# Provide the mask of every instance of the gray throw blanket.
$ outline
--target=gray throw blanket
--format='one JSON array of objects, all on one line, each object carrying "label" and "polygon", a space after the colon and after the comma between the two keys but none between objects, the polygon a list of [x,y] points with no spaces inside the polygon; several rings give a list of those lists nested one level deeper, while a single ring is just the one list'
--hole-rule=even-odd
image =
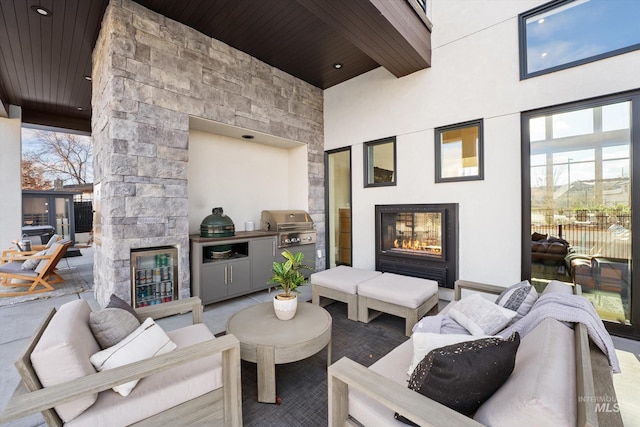
[{"label": "gray throw blanket", "polygon": [[528,314],[498,334],[505,339],[511,336],[516,331],[523,337],[532,330],[543,320],[548,317],[564,322],[581,323],[586,325],[589,336],[597,347],[609,358],[609,363],[614,373],[620,373],[619,363],[611,337],[606,330],[602,321],[599,317],[591,303],[585,298],[577,295],[554,293],[542,295],[536,302]]},{"label": "gray throw blanket", "polygon": [[452,319],[443,315],[437,314],[439,315],[427,316],[423,318],[415,325],[412,330],[414,332],[436,333],[445,334],[463,334],[470,335],[469,331]]}]

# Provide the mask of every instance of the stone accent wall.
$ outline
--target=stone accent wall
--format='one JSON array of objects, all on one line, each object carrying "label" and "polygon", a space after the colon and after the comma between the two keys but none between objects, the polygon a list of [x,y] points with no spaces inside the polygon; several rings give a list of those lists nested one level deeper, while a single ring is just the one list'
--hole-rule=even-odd
[{"label": "stone accent wall", "polygon": [[96,246],[94,266],[95,291],[98,301],[104,305],[112,292],[130,300],[130,252],[132,248],[175,246],[179,249],[180,297],[190,296],[187,181],[189,116],[204,118],[301,142],[308,144],[310,213],[317,225],[319,248],[324,246],[323,92],[318,89],[223,43],[149,10],[129,0],[111,0],[104,17],[100,34],[93,55],[92,135],[94,146],[94,176],[101,229]]}]

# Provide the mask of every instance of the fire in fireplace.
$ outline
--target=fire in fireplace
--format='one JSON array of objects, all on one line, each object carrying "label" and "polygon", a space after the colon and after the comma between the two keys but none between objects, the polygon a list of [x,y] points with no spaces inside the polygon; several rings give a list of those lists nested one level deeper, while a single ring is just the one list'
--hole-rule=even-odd
[{"label": "fire in fireplace", "polygon": [[436,280],[440,286],[452,288],[458,275],[458,256],[457,252],[458,238],[457,204],[413,204],[409,205],[375,205],[376,229],[376,270]]},{"label": "fire in fireplace", "polygon": [[[387,232],[393,240],[392,247],[383,247],[383,250],[392,252],[416,255],[420,256],[422,255],[438,257],[442,257],[442,212],[389,212],[387,213],[382,213],[383,230]],[[383,244],[390,240],[387,235],[383,240]]]}]

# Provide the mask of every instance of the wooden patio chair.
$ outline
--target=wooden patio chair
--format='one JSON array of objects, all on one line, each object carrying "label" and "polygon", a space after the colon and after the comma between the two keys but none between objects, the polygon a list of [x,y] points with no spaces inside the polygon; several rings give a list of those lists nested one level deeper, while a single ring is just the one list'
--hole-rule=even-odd
[{"label": "wooden patio chair", "polygon": [[[56,242],[48,249],[45,255],[31,255],[22,257],[18,255],[13,256],[11,262],[0,265],[0,271],[1,285],[5,287],[18,288],[22,288],[26,287],[29,289],[23,291],[7,292],[0,292],[0,297],[8,297],[25,295],[46,292],[56,290],[52,285],[65,281],[55,270],[58,263],[62,258],[72,243],[70,239],[64,239]],[[40,259],[39,264],[32,270],[22,268],[23,262],[28,259]]]},{"label": "wooden patio chair", "polygon": [[[0,264],[4,264],[8,262],[17,261],[16,256],[23,257],[33,255],[38,253],[44,250],[47,250],[56,242],[63,239],[62,237],[57,234],[54,234],[45,245],[31,245],[32,250],[28,251],[23,251],[17,248],[11,248],[3,251],[0,260]],[[14,244],[18,241],[15,239]]]}]

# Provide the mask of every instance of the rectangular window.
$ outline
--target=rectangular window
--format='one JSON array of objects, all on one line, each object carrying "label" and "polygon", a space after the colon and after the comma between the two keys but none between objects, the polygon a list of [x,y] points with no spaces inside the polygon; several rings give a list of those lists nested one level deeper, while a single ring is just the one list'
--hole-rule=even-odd
[{"label": "rectangular window", "polygon": [[436,163],[435,168],[436,172],[435,183],[444,182],[470,180],[483,180],[483,119],[468,122],[437,128],[435,132],[435,155]]},{"label": "rectangular window", "polygon": [[637,21],[640,14],[640,0],[556,0],[519,15],[521,79],[532,77],[579,65],[635,50],[640,49],[640,26]]},{"label": "rectangular window", "polygon": [[636,92],[626,95],[618,95],[523,113],[523,202],[522,233],[523,255],[523,277],[528,278],[540,291],[551,279],[581,285],[583,294],[593,305],[610,330],[623,335],[637,335],[638,312],[640,305],[637,289],[637,272],[633,271],[632,259],[638,259],[635,243],[638,227],[637,211],[639,199],[637,189],[640,164],[634,157],[640,146],[640,138],[633,128],[640,118],[640,93]]},{"label": "rectangular window", "polygon": [[392,186],[396,185],[396,143],[395,138],[388,138],[364,143],[364,187],[388,186]]}]

